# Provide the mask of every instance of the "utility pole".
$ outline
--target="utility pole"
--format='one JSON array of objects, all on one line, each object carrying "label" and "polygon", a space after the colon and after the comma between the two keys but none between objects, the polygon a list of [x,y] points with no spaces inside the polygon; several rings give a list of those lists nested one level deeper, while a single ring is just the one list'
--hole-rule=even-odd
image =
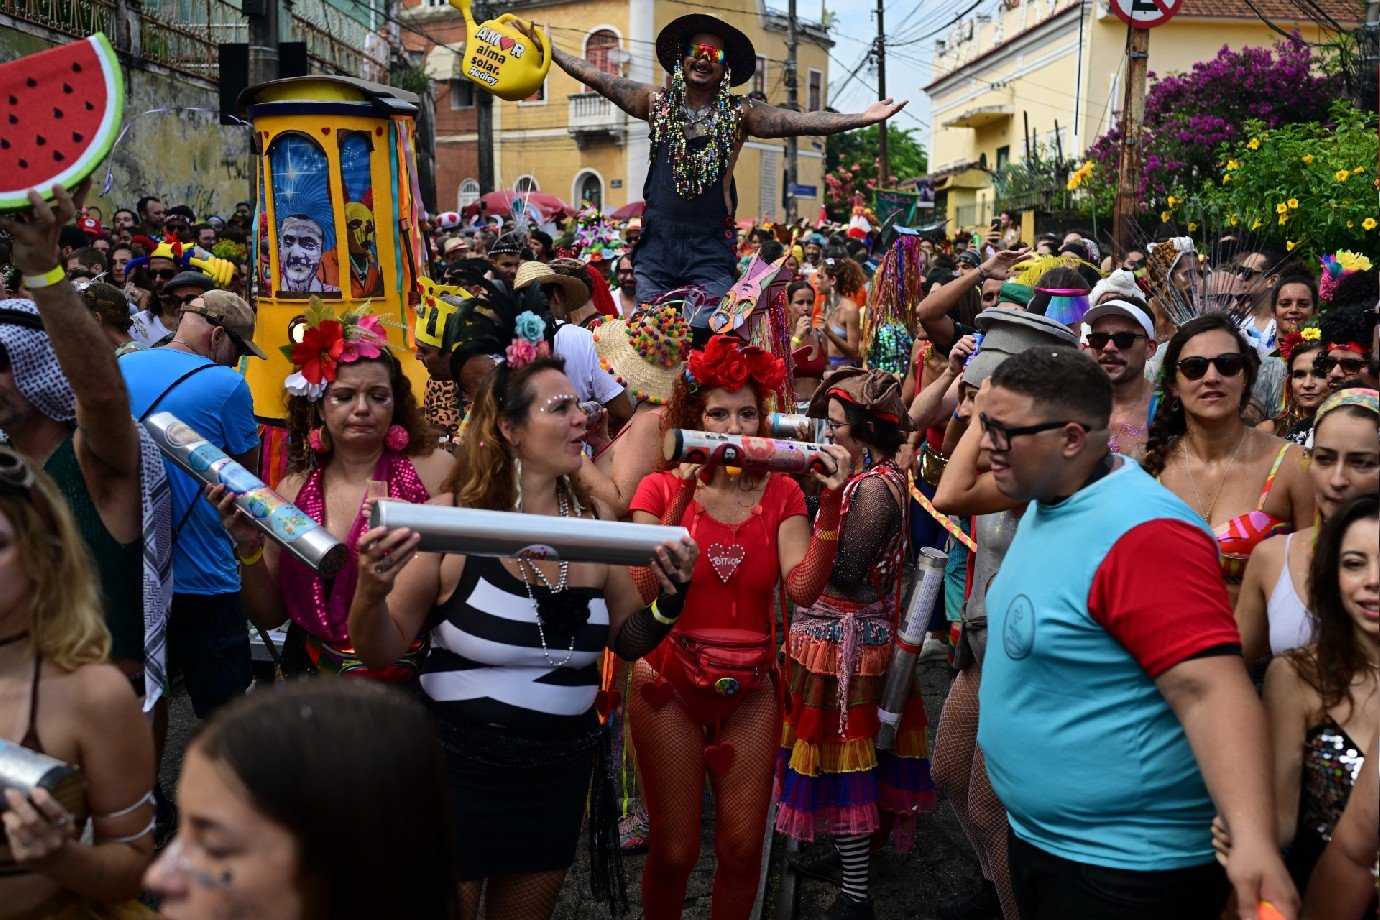
[{"label": "utility pole", "polygon": [[[494,146],[493,129],[493,113],[494,97],[488,90],[476,84],[475,100],[477,112],[478,178],[481,195],[495,190]],[[489,3],[475,3],[472,14],[476,21],[485,22],[490,17]]]},{"label": "utility pole", "polygon": [[[877,30],[876,51],[878,82],[878,100],[887,99],[886,80],[884,13],[884,0],[877,0],[876,9]],[[886,187],[890,176],[887,139],[888,129],[887,121],[878,122],[879,134],[879,148],[878,188]]]},{"label": "utility pole", "polygon": [[1127,76],[1122,110],[1121,127],[1120,176],[1114,210],[1113,237],[1116,248],[1115,257],[1119,260],[1132,244],[1133,215],[1141,197],[1140,181],[1142,157],[1142,133],[1150,30],[1130,25],[1127,43]]},{"label": "utility pole", "polygon": [[247,21],[248,57],[248,84],[253,85],[278,79],[278,48],[280,41],[278,0],[244,0],[242,9]]},{"label": "utility pole", "polygon": [[[789,0],[788,4],[786,80],[787,86],[787,108],[793,111],[799,111],[798,96],[798,84],[797,51],[798,45],[796,0]],[[792,135],[786,138],[786,157],[787,165],[786,188],[786,217],[788,224],[793,224],[797,216],[797,202],[794,186],[799,183],[798,160],[798,142],[796,136]]]}]

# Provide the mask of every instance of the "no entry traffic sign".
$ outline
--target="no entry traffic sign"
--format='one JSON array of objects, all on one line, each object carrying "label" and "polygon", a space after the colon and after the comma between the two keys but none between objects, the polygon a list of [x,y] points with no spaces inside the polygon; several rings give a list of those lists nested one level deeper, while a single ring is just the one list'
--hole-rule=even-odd
[{"label": "no entry traffic sign", "polygon": [[1117,17],[1137,29],[1150,29],[1169,21],[1181,6],[1183,0],[1109,0],[1111,8]]}]

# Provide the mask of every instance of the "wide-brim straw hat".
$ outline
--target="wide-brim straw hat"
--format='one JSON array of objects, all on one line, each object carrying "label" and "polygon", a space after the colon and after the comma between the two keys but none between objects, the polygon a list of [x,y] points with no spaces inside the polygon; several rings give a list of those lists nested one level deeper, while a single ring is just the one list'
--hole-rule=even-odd
[{"label": "wide-brim straw hat", "polygon": [[686,47],[693,36],[699,34],[713,34],[724,43],[725,62],[730,72],[730,86],[740,86],[750,81],[755,72],[757,59],[753,44],[746,34],[716,17],[700,13],[692,13],[677,18],[664,27],[656,38],[655,47],[658,60],[668,73],[673,73],[683,59]]},{"label": "wide-brim straw hat", "polygon": [[575,277],[557,272],[546,263],[535,261],[522,262],[519,267],[514,280],[514,291],[521,291],[533,284],[541,286],[552,284],[559,286],[563,291],[568,309],[576,309],[588,302],[592,294],[587,283]]},{"label": "wide-brim straw hat", "polygon": [[671,304],[650,306],[630,320],[616,319],[606,321],[593,330],[595,348],[603,368],[618,379],[637,399],[663,406],[671,400],[675,380],[684,373],[684,361],[690,350],[690,329],[678,306]]}]

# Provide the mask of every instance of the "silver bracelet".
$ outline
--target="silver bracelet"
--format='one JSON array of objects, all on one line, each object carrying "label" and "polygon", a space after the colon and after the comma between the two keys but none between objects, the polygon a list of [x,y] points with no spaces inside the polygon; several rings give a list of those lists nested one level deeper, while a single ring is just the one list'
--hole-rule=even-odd
[{"label": "silver bracelet", "polygon": [[154,801],[154,794],[152,789],[136,800],[132,805],[123,809],[107,814],[93,814],[92,819],[113,819],[125,816],[131,813],[146,803],[152,804]]},{"label": "silver bracelet", "polygon": [[156,815],[150,818],[150,822],[141,830],[134,834],[120,837],[110,838],[99,836],[96,839],[96,845],[115,844],[124,844],[133,842],[149,834],[155,829],[157,820]]}]

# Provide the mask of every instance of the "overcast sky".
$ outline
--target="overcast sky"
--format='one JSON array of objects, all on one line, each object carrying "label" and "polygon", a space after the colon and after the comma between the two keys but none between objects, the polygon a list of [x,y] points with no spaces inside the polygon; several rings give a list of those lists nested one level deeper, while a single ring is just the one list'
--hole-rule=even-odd
[{"label": "overcast sky", "polygon": [[[840,111],[860,111],[877,98],[876,74],[865,64],[847,87],[843,86],[848,74],[864,55],[876,34],[875,3],[867,0],[823,0],[838,19],[831,34],[835,41],[830,64],[830,104]],[[918,129],[915,136],[928,148],[929,141],[930,102],[920,88],[929,82],[934,41],[937,36],[887,50],[887,94],[897,99],[910,99],[908,106],[892,123],[902,129]],[[952,19],[958,10],[952,0],[886,0],[886,31],[894,40],[923,35],[938,28]],[[821,0],[797,0],[798,15],[803,19],[819,20]],[[773,7],[784,8],[784,0],[770,0]]]}]

